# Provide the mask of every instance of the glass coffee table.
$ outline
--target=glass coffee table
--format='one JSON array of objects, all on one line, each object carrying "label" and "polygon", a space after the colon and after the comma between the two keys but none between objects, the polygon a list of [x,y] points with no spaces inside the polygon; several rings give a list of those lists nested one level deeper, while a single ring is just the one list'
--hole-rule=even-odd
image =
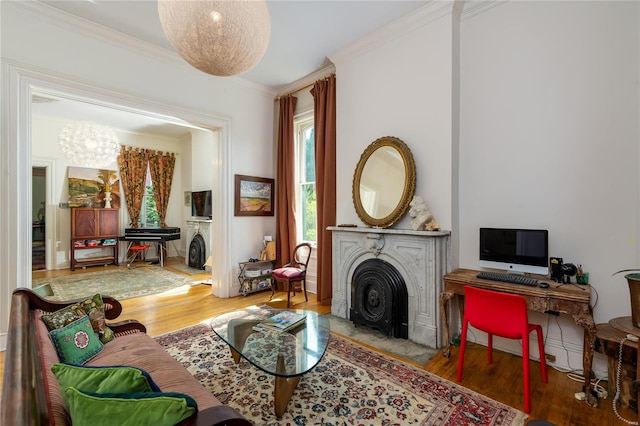
[{"label": "glass coffee table", "polygon": [[223,314],[211,319],[211,327],[216,334],[228,344],[235,363],[239,363],[241,357],[266,373],[274,376],[275,413],[278,419],[282,417],[293,393],[301,377],[317,365],[326,351],[330,335],[330,326],[327,318],[312,311],[300,310],[289,310],[306,316],[306,321],[290,331],[256,331],[253,326],[283,310],[278,309],[260,308],[253,307]]}]

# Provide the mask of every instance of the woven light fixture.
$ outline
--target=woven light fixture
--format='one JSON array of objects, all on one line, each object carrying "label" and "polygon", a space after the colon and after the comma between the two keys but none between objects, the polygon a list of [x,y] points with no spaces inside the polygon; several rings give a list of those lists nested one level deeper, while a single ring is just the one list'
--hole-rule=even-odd
[{"label": "woven light fixture", "polygon": [[220,1],[204,0],[158,0],[158,11],[163,30],[169,41],[183,58],[194,67],[206,73],[218,76],[231,76],[247,71],[258,63],[265,53],[270,37],[270,22],[268,9],[265,0],[224,0]]},{"label": "woven light fixture", "polygon": [[58,145],[72,165],[93,168],[100,168],[111,164],[116,160],[119,150],[119,139],[112,128],[93,122],[85,121],[71,123],[65,126],[58,138]]}]

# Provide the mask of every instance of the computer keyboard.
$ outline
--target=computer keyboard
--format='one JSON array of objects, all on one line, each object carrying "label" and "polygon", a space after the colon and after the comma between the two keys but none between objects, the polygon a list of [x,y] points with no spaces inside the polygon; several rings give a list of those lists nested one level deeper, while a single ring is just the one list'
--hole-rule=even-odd
[{"label": "computer keyboard", "polygon": [[477,278],[491,280],[495,281],[508,282],[523,285],[532,286],[536,286],[538,282],[538,279],[522,276],[502,273],[484,272],[480,272],[477,276]]}]

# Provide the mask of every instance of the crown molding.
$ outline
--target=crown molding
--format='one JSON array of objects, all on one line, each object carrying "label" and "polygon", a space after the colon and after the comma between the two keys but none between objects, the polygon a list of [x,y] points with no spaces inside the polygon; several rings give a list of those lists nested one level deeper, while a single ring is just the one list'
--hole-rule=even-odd
[{"label": "crown molding", "polygon": [[179,55],[175,52],[136,38],[91,21],[60,10],[39,1],[16,1],[18,2],[6,2],[20,8],[28,13],[32,18],[39,19],[49,24],[68,30],[71,28],[82,35],[88,37],[108,43],[121,48],[126,48],[137,53],[143,53],[150,56],[159,57],[165,60],[171,60],[177,62],[182,61]]},{"label": "crown molding", "polygon": [[511,0],[481,0],[477,1],[464,1],[464,9],[462,15],[462,19],[470,18],[485,12],[498,6],[508,3]]},{"label": "crown molding", "polygon": [[475,16],[505,3],[511,0],[482,0],[476,1],[454,0],[445,0],[443,1],[432,1],[410,13],[392,22],[346,47],[329,55],[329,59],[335,64],[343,63],[359,55],[375,49],[396,39],[447,16],[459,16],[463,19]]},{"label": "crown molding", "polygon": [[446,16],[452,15],[454,5],[461,0],[447,0],[443,1],[432,1],[417,9],[411,13],[393,21],[372,33],[363,37],[345,48],[335,52],[329,55],[329,59],[335,64],[342,63],[364,53],[368,52],[416,30],[417,29],[430,24]]}]

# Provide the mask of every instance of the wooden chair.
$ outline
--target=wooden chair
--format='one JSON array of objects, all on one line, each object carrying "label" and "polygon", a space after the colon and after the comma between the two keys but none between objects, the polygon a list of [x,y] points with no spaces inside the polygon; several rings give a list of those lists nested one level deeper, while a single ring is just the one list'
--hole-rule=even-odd
[{"label": "wooden chair", "polygon": [[457,381],[462,381],[462,375],[467,334],[467,329],[469,324],[478,329],[488,333],[488,362],[492,363],[492,341],[493,335],[511,339],[522,339],[522,351],[524,383],[524,411],[529,414],[531,410],[530,404],[529,345],[529,333],[535,330],[537,335],[543,383],[547,383],[547,375],[542,330],[540,325],[528,323],[528,313],[525,299],[521,295],[498,292],[465,285],[465,297],[464,312],[458,364]]},{"label": "wooden chair", "polygon": [[292,290],[295,298],[295,283],[300,282],[305,296],[305,301],[307,301],[306,278],[307,267],[311,256],[312,246],[308,243],[301,243],[295,247],[292,257],[292,261],[280,268],[274,269],[271,273],[273,279],[277,282],[282,282],[285,284],[287,291],[287,308],[290,308],[290,299]]}]

